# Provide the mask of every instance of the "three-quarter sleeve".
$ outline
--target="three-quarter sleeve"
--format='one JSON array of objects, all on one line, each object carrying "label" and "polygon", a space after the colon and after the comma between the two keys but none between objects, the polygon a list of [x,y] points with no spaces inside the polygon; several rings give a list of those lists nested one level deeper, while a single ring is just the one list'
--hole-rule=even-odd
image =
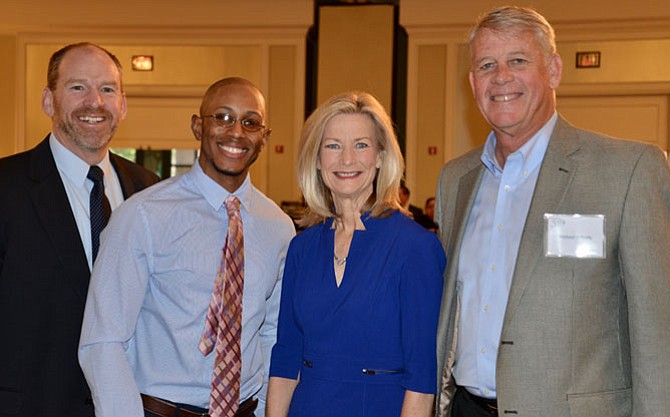
[{"label": "three-quarter sleeve", "polygon": [[446,262],[444,252],[435,234],[423,232],[406,236],[405,257],[400,284],[400,314],[405,375],[402,382],[405,389],[423,393],[435,393],[436,389],[435,379],[436,371],[436,337],[443,282],[443,273]]},{"label": "three-quarter sleeve", "polygon": [[295,238],[289,247],[284,269],[277,333],[277,343],[273,346],[269,377],[279,377],[293,379],[297,379],[301,365],[302,355],[302,342],[303,336],[297,324],[294,309],[294,296],[295,282],[298,275],[300,262],[300,249]]}]

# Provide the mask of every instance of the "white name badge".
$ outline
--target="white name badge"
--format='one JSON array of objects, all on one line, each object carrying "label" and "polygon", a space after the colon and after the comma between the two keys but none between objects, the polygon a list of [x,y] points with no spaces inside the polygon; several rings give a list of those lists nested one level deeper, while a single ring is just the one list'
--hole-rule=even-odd
[{"label": "white name badge", "polygon": [[605,258],[606,239],[605,234],[605,215],[555,214],[545,213],[545,256],[550,257],[595,258],[600,259]]}]

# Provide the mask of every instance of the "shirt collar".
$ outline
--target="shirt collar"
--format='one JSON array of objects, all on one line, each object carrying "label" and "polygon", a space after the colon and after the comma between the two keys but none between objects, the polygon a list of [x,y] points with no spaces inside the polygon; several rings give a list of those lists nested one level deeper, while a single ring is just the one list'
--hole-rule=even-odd
[{"label": "shirt collar", "polygon": [[248,173],[244,181],[238,189],[231,193],[221,186],[203,171],[197,158],[194,164],[188,174],[200,190],[205,199],[216,212],[223,208],[225,210],[224,201],[231,195],[236,196],[240,201],[241,205],[247,212],[250,211],[252,188],[250,177]]},{"label": "shirt collar", "polygon": [[[526,171],[531,172],[540,165],[544,157],[550,139],[558,118],[557,112],[554,112],[545,125],[537,132],[520,148],[507,158],[518,155],[522,158],[524,167]],[[500,166],[495,155],[496,140],[495,133],[492,131],[489,135],[485,144],[481,158],[482,162],[491,173],[495,175],[500,175],[503,169]]]},{"label": "shirt collar", "polygon": [[[82,188],[86,183],[87,177],[90,167],[88,164],[67,148],[58,140],[52,131],[49,138],[49,143],[57,168],[74,184]],[[112,172],[112,168],[108,152],[106,152],[104,158],[97,164],[103,171],[105,175],[105,179],[111,178]]]}]

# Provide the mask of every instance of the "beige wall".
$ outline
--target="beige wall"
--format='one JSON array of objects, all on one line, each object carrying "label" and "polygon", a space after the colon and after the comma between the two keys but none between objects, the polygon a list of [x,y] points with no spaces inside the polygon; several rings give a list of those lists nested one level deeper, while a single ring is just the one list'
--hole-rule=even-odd
[{"label": "beige wall", "polygon": [[15,84],[16,80],[15,71],[16,50],[15,45],[15,38],[11,36],[0,36],[0,156],[12,154],[16,149],[15,144],[16,137],[15,120],[16,115],[15,106],[15,101],[16,91]]},{"label": "beige wall", "polygon": [[[294,168],[297,142],[303,116],[304,96],[304,36],[312,21],[313,5],[311,0],[201,0],[184,4],[183,0],[164,0],[158,8],[154,3],[118,0],[112,6],[81,0],[0,2],[0,156],[27,149],[43,137],[49,129],[49,122],[39,108],[39,94],[44,85],[46,59],[60,45],[85,39],[107,46],[123,59],[130,112],[115,138],[116,145],[187,148],[197,146],[188,129],[188,117],[196,111],[200,96],[210,82],[225,75],[243,75],[258,83],[268,96],[269,115],[274,134],[252,174],[257,185],[276,201],[298,199]],[[652,141],[668,148],[667,125],[657,121],[667,117],[670,91],[670,7],[657,0],[616,1],[537,0],[533,3],[555,26],[565,64],[564,80],[557,94],[567,110],[594,103],[605,103],[613,97],[623,97],[621,106],[610,105],[612,118],[620,116],[622,106],[650,110],[633,118],[630,125],[655,123]],[[401,0],[400,22],[408,31],[407,179],[412,190],[412,202],[418,206],[434,193],[436,177],[444,162],[483,142],[488,129],[472,100],[467,78],[467,51],[463,42],[467,28],[479,13],[500,2],[485,0],[474,2],[448,2],[441,0]],[[582,71],[574,68],[574,52],[594,49],[602,52],[602,68]],[[156,56],[156,70],[148,74],[129,71],[129,57],[137,52]],[[437,155],[429,155],[430,148],[437,148]]]},{"label": "beige wall", "polygon": [[[154,3],[119,0],[113,4],[71,0],[56,2],[36,0],[28,2],[5,0],[0,5],[0,157],[30,148],[43,139],[50,128],[50,121],[40,110],[40,94],[45,84],[47,59],[59,47],[71,42],[90,41],[103,45],[118,56],[124,66],[124,82],[129,105],[128,117],[121,125],[113,141],[114,147],[165,148],[196,148],[200,145],[193,139],[189,126],[191,114],[197,113],[201,95],[211,82],[226,76],[243,76],[255,82],[265,93],[268,100],[269,120],[273,133],[268,146],[252,169],[252,176],[257,186],[277,201],[298,199],[299,194],[294,178],[295,146],[303,118],[305,53],[304,36],[311,20],[313,6],[310,0],[237,1],[200,0],[188,3],[178,0],[163,0],[158,8]],[[130,58],[136,54],[154,55],[156,66],[153,72],[134,72],[130,70]]]},{"label": "beige wall", "polygon": [[[449,57],[447,46],[439,45],[425,45],[417,49],[416,54],[417,69],[416,76],[408,81],[409,90],[413,92],[408,98],[412,102],[417,104],[408,106],[408,139],[406,145],[407,171],[411,170],[413,175],[407,175],[407,185],[411,191],[410,198],[414,205],[423,207],[425,202],[423,190],[434,190],[436,186],[437,173],[443,164],[444,147],[448,145],[444,141],[448,127],[445,122],[447,83],[448,78],[447,73]],[[435,150],[434,155],[428,150]]]},{"label": "beige wall", "polygon": [[302,79],[294,74],[302,74],[302,68],[298,68],[299,63],[303,64],[298,55],[304,53],[301,49],[290,46],[274,46],[270,48],[269,95],[271,99],[269,103],[269,123],[273,130],[265,152],[268,157],[267,185],[266,192],[268,196],[277,202],[299,199],[297,180],[294,169],[297,152],[297,145],[302,124],[302,116],[304,112],[304,84]]},{"label": "beige wall", "polygon": [[313,9],[312,0],[170,0],[152,1],[118,0],[111,2],[80,0],[3,0],[0,4],[0,31],[19,31],[29,27],[44,31],[51,31],[61,27],[71,29],[90,31],[106,30],[112,28],[128,30],[177,27],[188,28],[198,31],[209,28],[256,28],[262,31],[268,27],[285,26],[304,26],[310,24]]},{"label": "beige wall", "polygon": [[368,7],[343,7],[329,6],[320,8],[317,89],[317,103],[321,103],[333,95],[349,90],[363,90],[375,95],[388,112],[391,108],[392,92],[393,39],[394,34],[393,7],[388,5],[377,5]]}]

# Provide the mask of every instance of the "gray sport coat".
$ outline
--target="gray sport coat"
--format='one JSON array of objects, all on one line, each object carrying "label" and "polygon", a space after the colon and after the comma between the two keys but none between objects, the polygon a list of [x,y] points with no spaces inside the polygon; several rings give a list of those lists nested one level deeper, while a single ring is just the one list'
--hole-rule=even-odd
[{"label": "gray sport coat", "polygon": [[[497,360],[496,381],[500,416],[541,417],[658,417],[670,415],[670,305],[670,171],[667,160],[658,148],[651,145],[614,139],[576,128],[559,117],[542,164],[521,240],[505,315]],[[451,373],[458,333],[459,304],[456,283],[463,232],[485,168],[480,160],[482,148],[478,148],[448,163],[441,172],[436,199],[436,216],[442,241],[448,258],[438,336],[438,372],[437,417],[449,417],[453,383]],[[545,213],[572,214],[601,214],[605,216],[606,259],[551,258],[544,255]]]}]

